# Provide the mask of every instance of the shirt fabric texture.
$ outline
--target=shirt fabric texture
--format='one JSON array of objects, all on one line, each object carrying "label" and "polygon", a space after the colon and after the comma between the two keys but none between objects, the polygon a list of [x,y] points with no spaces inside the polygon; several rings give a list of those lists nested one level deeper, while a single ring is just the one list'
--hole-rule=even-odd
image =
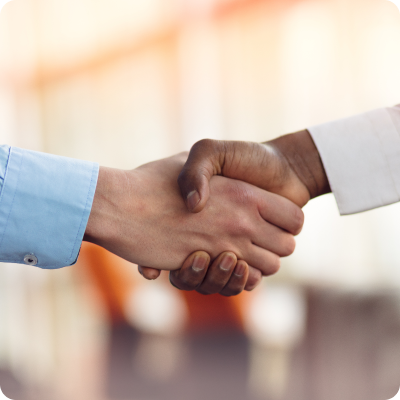
[{"label": "shirt fabric texture", "polygon": [[400,201],[400,106],[379,109],[351,117],[308,128],[319,152],[333,193],[336,199],[341,215],[352,214],[391,204]]},{"label": "shirt fabric texture", "polygon": [[56,269],[74,264],[77,259],[90,213],[97,183],[99,166],[95,163],[21,149],[16,147],[0,146],[0,262],[15,263],[24,263],[24,258],[33,254],[39,268]]}]

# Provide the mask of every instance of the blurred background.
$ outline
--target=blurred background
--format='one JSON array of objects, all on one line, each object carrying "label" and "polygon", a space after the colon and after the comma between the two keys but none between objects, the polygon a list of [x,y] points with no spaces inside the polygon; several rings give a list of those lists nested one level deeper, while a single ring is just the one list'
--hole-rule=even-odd
[{"label": "blurred background", "polygon": [[[13,400],[162,400],[167,399],[370,400],[393,398],[400,384],[400,204],[357,215],[340,218],[333,196],[326,195],[305,206],[306,223],[294,255],[284,260],[281,271],[252,293],[232,299],[179,292],[170,286],[166,277],[156,282],[146,282],[138,275],[136,267],[92,245],[83,246],[78,265],[58,271],[45,271],[22,265],[0,265],[0,387]],[[106,166],[128,169],[190,148],[200,138],[263,141],[322,122],[400,103],[400,14],[396,6],[385,0],[12,0],[0,14],[0,143],[94,161]]]}]

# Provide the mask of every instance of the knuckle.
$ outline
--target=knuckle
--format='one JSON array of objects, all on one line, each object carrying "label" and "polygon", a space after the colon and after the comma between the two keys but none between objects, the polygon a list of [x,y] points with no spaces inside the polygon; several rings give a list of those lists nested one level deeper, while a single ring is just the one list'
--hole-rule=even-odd
[{"label": "knuckle", "polygon": [[304,215],[303,211],[299,208],[295,208],[293,214],[293,226],[294,234],[299,234],[301,231],[303,227],[304,223]]},{"label": "knuckle", "polygon": [[252,234],[254,229],[253,225],[247,216],[242,215],[237,218],[236,222],[233,227],[239,236],[248,236]]},{"label": "knuckle", "polygon": [[183,276],[181,280],[182,284],[183,285],[188,288],[194,289],[198,284],[199,283],[197,278],[195,277],[187,276]]},{"label": "knuckle", "polygon": [[230,286],[222,290],[220,294],[226,297],[230,297],[238,295],[243,291],[243,288],[238,286]]},{"label": "knuckle", "polygon": [[259,285],[261,281],[261,277],[258,281],[253,280],[246,285],[245,290],[245,291],[250,292],[257,288]]},{"label": "knuckle", "polygon": [[225,281],[227,276],[229,276],[229,271],[223,271],[221,270],[218,277],[213,276],[211,275],[208,280],[208,285],[213,291],[218,292],[224,287]]},{"label": "knuckle", "polygon": [[198,283],[196,278],[191,276],[186,275],[178,276],[171,275],[170,279],[173,284],[173,285],[182,290],[194,290]]},{"label": "knuckle", "polygon": [[266,275],[268,276],[276,274],[279,270],[280,269],[281,261],[279,256],[274,256],[269,262],[267,267],[267,271]]},{"label": "knuckle", "polygon": [[217,293],[215,292],[214,292],[208,288],[204,289],[206,288],[198,288],[196,291],[201,294],[204,295],[211,295]]},{"label": "knuckle", "polygon": [[211,139],[202,139],[194,144],[191,148],[189,157],[191,156],[190,155],[194,155],[206,153],[208,154],[212,153],[216,151],[218,147],[218,141]]},{"label": "knuckle", "polygon": [[282,254],[281,252],[280,256],[285,257],[291,255],[295,251],[296,243],[296,242],[293,236],[288,234],[284,241]]},{"label": "knuckle", "polygon": [[247,282],[245,286],[245,290],[247,291],[251,291],[253,290],[261,283],[262,279],[262,274],[260,270],[254,268],[250,268],[250,271],[249,276]]},{"label": "knuckle", "polygon": [[234,181],[230,183],[229,188],[229,193],[236,203],[240,204],[244,206],[248,206],[254,203],[254,192],[251,187],[243,182],[239,181]]},{"label": "knuckle", "polygon": [[290,237],[290,239],[288,241],[288,254],[286,255],[290,255],[293,254],[296,248],[296,242],[294,238],[295,237]]},{"label": "knuckle", "polygon": [[184,290],[185,289],[181,286],[180,282],[178,282],[175,278],[172,273],[170,273],[169,278],[169,280],[172,286],[180,290]]},{"label": "knuckle", "polygon": [[211,274],[207,279],[206,285],[202,285],[201,289],[206,293],[204,294],[212,294],[219,293],[222,291],[226,284],[229,278],[230,274],[230,272],[220,271],[217,275],[219,276],[214,276]]}]

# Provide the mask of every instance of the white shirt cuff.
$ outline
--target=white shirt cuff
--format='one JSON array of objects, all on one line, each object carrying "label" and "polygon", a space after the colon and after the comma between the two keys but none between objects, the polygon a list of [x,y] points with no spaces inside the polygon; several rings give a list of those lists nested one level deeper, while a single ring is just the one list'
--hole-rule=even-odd
[{"label": "white shirt cuff", "polygon": [[394,203],[400,201],[400,106],[391,108],[379,109],[359,115],[308,128],[319,152],[332,190],[334,194],[341,214],[351,214]]}]

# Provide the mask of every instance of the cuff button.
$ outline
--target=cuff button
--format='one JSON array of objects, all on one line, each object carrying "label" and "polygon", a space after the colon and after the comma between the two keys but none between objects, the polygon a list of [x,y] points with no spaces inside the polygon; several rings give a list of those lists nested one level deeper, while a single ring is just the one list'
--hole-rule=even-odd
[{"label": "cuff button", "polygon": [[33,254],[27,254],[26,256],[25,254],[24,260],[25,264],[33,266],[36,266],[38,264],[38,260],[36,256]]}]

